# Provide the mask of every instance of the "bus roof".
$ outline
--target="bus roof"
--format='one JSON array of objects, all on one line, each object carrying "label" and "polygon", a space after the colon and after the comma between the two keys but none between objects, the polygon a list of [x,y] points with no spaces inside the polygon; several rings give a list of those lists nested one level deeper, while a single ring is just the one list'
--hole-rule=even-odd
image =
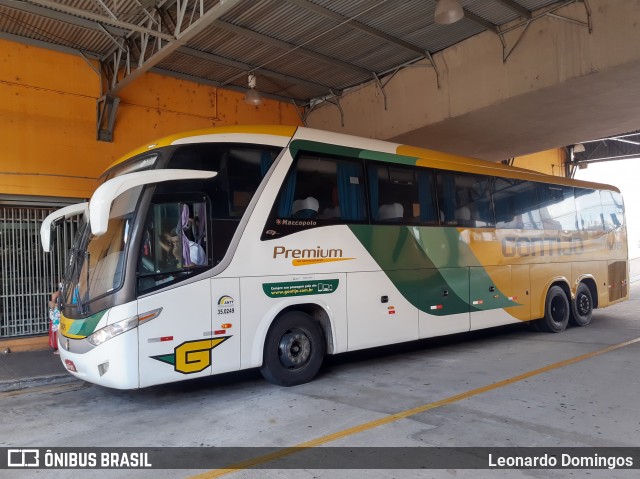
[{"label": "bus roof", "polygon": [[248,134],[284,137],[292,138],[297,128],[296,126],[278,125],[231,125],[225,126],[213,127],[177,133],[160,138],[142,146],[126,154],[115,161],[106,168],[105,172],[122,163],[140,154],[159,148],[175,144],[179,142],[184,144],[203,141],[202,137],[211,135],[232,134]]},{"label": "bus roof", "polygon": [[158,148],[176,144],[186,144],[210,141],[214,135],[258,135],[254,143],[270,144],[269,137],[279,137],[280,141],[274,143],[281,143],[282,138],[299,139],[323,143],[334,146],[385,153],[384,160],[393,163],[403,164],[412,163],[418,166],[526,180],[545,182],[569,186],[620,191],[615,186],[550,175],[526,169],[478,159],[413,146],[319,130],[303,127],[284,125],[234,125],[207,128],[179,133],[167,136],[140,147],[115,161],[106,169],[105,173],[114,167],[140,154]]}]

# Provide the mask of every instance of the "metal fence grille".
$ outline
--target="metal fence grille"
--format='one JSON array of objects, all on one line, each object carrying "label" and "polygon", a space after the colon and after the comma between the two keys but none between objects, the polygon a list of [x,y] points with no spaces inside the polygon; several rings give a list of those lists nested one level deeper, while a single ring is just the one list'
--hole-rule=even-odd
[{"label": "metal fence grille", "polygon": [[40,243],[40,227],[45,217],[57,208],[48,208],[0,207],[0,339],[46,333],[49,327],[48,310],[48,300],[52,291],[56,289],[59,281],[62,277],[67,260],[68,252],[79,225],[79,218],[68,219],[57,228],[51,253],[44,253]]}]

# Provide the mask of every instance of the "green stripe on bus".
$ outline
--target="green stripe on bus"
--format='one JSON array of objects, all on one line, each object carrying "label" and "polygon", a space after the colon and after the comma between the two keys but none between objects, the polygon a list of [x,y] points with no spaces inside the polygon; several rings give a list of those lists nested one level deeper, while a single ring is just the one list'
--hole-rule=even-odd
[{"label": "green stripe on bus", "polygon": [[[414,306],[420,310],[438,316],[509,307],[515,304],[498,290],[494,291],[496,297],[491,303],[473,305],[469,297],[470,287],[469,266],[482,267],[473,253],[460,239],[458,231],[454,228],[431,227],[349,225],[350,229],[403,296]],[[488,277],[483,268],[482,273]]]},{"label": "green stripe on bus", "polygon": [[91,335],[95,330],[99,322],[105,314],[107,310],[102,311],[94,314],[86,318],[82,319],[73,320],[73,321],[69,329],[68,333],[79,336],[85,337]]},{"label": "green stripe on bus", "polygon": [[351,158],[358,158],[407,165],[415,165],[417,161],[417,157],[405,156],[390,153],[360,149],[305,140],[293,140],[290,145],[291,154],[295,157],[299,151],[307,151]]}]

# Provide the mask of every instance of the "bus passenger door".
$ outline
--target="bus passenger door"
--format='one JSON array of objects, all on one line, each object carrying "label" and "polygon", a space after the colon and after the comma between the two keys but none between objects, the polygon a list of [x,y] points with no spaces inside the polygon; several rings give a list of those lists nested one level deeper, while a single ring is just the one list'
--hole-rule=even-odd
[{"label": "bus passenger door", "polygon": [[139,359],[140,387],[211,375],[211,353],[218,345],[211,342],[212,320],[211,316],[212,304],[210,284],[212,280],[203,280],[187,284],[177,284],[171,289],[151,294],[138,300],[138,310],[141,315],[161,308],[159,315],[139,325]]},{"label": "bus passenger door", "polygon": [[[400,293],[400,289],[406,285],[394,281],[393,283],[384,271],[376,272],[356,272],[347,274],[347,286],[348,350],[355,350],[364,348],[396,343],[418,339],[418,309]],[[406,284],[411,285],[411,278],[407,278]],[[412,270],[401,274],[415,274]],[[392,274],[401,272],[389,272]]]},{"label": "bus passenger door", "polygon": [[525,293],[525,288],[518,288],[523,284],[524,275],[522,270],[517,270],[518,282],[512,281],[512,266],[487,266],[483,267],[470,267],[470,288],[471,330],[474,330],[517,322],[516,318],[507,311],[522,305],[518,300],[524,301],[528,310],[528,297]]},{"label": "bus passenger door", "polygon": [[469,273],[467,267],[461,268],[424,269],[416,272],[416,284],[418,288],[419,308],[419,328],[420,338],[425,338],[468,331],[470,326],[469,319]]}]

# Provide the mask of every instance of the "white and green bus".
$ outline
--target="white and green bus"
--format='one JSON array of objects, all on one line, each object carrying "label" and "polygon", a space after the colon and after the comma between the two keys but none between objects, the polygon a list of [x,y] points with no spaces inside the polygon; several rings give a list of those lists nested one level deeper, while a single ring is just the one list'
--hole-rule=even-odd
[{"label": "white and green bus", "polygon": [[559,333],[569,324],[588,325],[593,311],[628,298],[626,232],[622,197],[615,187],[538,174],[530,171],[408,146],[297,127],[234,127],[215,128],[164,138],[110,165],[90,201],[52,213],[41,229],[44,248],[50,248],[51,229],[61,217],[84,212],[88,220],[74,246],[63,286],[59,350],[64,365],[76,377],[108,387],[129,389],[257,367],[269,381],[286,387],[308,382],[316,375],[326,355],[531,320],[539,329]]}]

